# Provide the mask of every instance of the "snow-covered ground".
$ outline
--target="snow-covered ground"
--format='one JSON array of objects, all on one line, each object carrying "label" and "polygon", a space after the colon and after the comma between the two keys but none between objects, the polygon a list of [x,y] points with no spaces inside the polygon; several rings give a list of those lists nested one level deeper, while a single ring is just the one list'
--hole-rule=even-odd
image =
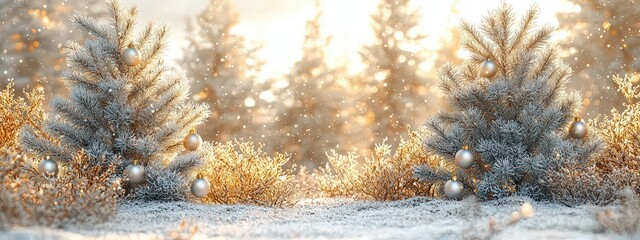
[{"label": "snow-covered ground", "polygon": [[[195,233],[192,239],[480,239],[489,237],[489,222],[496,222],[498,227],[509,221],[514,211],[519,211],[522,204],[530,201],[535,211],[535,215],[506,228],[490,239],[640,239],[639,236],[621,236],[606,232],[599,228],[594,218],[594,213],[600,208],[589,206],[571,208],[560,205],[542,202],[532,202],[525,198],[514,197],[506,199],[477,204],[470,201],[447,201],[424,198],[416,198],[393,202],[373,202],[344,199],[307,199],[290,208],[274,208],[238,205],[233,206],[221,205],[209,205],[183,202],[161,203],[130,202],[122,205],[116,216],[106,223],[88,226],[80,226],[62,230],[39,228],[22,228],[0,234],[0,239],[164,239],[183,237]],[[179,227],[182,222],[188,223],[183,228]],[[196,232],[191,228],[197,226]]]}]

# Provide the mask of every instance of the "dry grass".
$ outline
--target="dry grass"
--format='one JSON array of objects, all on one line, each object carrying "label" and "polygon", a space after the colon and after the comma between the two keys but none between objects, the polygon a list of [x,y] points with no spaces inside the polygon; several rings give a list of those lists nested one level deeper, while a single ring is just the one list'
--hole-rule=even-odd
[{"label": "dry grass", "polygon": [[18,141],[17,136],[21,128],[26,125],[37,126],[41,126],[45,118],[45,114],[42,106],[44,99],[44,92],[40,89],[35,89],[28,93],[25,93],[26,97],[26,101],[24,98],[15,96],[14,83],[10,81],[4,90],[0,91],[0,148],[3,147],[14,148],[18,147]]},{"label": "dry grass", "polygon": [[616,76],[612,79],[618,84],[619,90],[627,100],[626,109],[621,112],[613,109],[610,116],[599,117],[589,122],[590,130],[595,131],[606,145],[604,151],[598,156],[591,160],[590,164],[584,167],[569,166],[549,176],[549,181],[552,198],[559,202],[569,205],[592,204],[603,205],[611,203],[618,198],[618,191],[629,185],[636,193],[640,193],[640,103],[636,102],[640,97],[640,86],[634,86],[630,77],[623,78]]},{"label": "dry grass", "polygon": [[319,187],[328,197],[341,196],[354,197],[360,199],[371,199],[385,201],[398,200],[418,196],[432,196],[437,194],[439,186],[422,183],[413,177],[414,167],[424,164],[437,164],[440,160],[435,157],[428,156],[423,145],[423,140],[426,135],[424,128],[416,131],[411,132],[408,140],[402,140],[393,155],[391,151],[391,146],[384,143],[377,144],[371,157],[365,159],[362,165],[358,164],[358,156],[352,152],[347,155],[339,155],[333,151],[328,155],[329,159],[326,167],[321,169],[322,174],[317,178]]},{"label": "dry grass", "polygon": [[304,198],[317,198],[323,196],[317,178],[320,174],[318,170],[316,169],[312,171],[308,170],[305,166],[301,166],[297,174],[294,179],[295,187],[298,191],[299,197]]},{"label": "dry grass", "polygon": [[272,158],[262,151],[262,144],[257,149],[252,142],[233,141],[225,143],[218,143],[214,146],[205,146],[210,153],[204,167],[200,170],[203,177],[209,180],[211,187],[210,193],[201,200],[205,202],[227,204],[247,204],[267,206],[288,206],[297,203],[297,192],[294,181],[293,169],[284,170],[283,166],[289,159],[289,155],[277,153]]},{"label": "dry grass", "polygon": [[598,118],[590,123],[591,127],[599,134],[607,146],[601,157],[596,161],[596,166],[604,172],[608,172],[617,169],[625,167],[632,171],[637,177],[640,172],[640,102],[636,101],[640,99],[640,86],[633,85],[630,77],[623,78],[616,76],[612,78],[619,85],[619,90],[624,96],[627,102],[625,111],[620,112],[614,109],[611,113],[611,117],[605,117],[601,120]]},{"label": "dry grass", "polygon": [[61,167],[57,177],[46,177],[37,173],[34,167],[35,162],[30,163],[25,157],[18,155],[5,148],[0,154],[0,172],[3,180],[0,184],[0,228],[8,228],[18,225],[40,225],[56,227],[62,227],[78,224],[88,224],[103,221],[115,212],[118,197],[122,192],[119,180],[112,180],[111,176],[115,170],[113,166],[102,168],[95,165],[87,164],[88,158],[85,154],[78,152],[66,167]]}]

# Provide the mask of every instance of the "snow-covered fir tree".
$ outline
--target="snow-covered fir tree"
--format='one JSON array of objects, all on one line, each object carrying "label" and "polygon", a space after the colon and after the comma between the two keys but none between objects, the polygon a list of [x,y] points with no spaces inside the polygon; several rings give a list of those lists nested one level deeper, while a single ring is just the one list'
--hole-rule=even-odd
[{"label": "snow-covered fir tree", "polygon": [[[71,19],[81,30],[91,35],[80,43],[68,42],[65,48],[67,67],[61,75],[69,88],[70,98],[55,97],[51,104],[52,113],[45,126],[45,132],[59,139],[50,139],[39,136],[33,128],[26,128],[22,133],[22,145],[24,149],[33,151],[40,156],[49,155],[55,160],[62,164],[70,160],[77,151],[82,150],[91,158],[87,164],[97,164],[105,167],[109,164],[117,164],[117,175],[121,176],[124,168],[136,160],[145,167],[146,177],[142,184],[127,187],[129,193],[138,198],[152,200],[180,200],[187,196],[188,189],[189,171],[199,165],[202,155],[196,152],[181,153],[183,149],[182,140],[190,129],[202,123],[209,115],[208,106],[189,103],[189,86],[185,76],[172,72],[163,62],[161,56],[167,44],[167,27],[148,24],[142,32],[135,34],[134,29],[137,12],[135,7],[124,9],[119,1],[108,1],[109,22],[103,24],[90,17],[77,13]],[[133,66],[127,65],[120,54],[131,44],[141,52],[140,62]],[[103,156],[108,162],[99,162]]]},{"label": "snow-covered fir tree", "polygon": [[[18,89],[28,86],[42,88],[46,91],[62,93],[64,90],[63,85],[59,77],[64,65],[64,59],[63,46],[67,39],[83,36],[81,32],[71,30],[65,23],[74,10],[81,10],[94,18],[101,15],[89,6],[97,4],[98,0],[82,1],[40,0],[0,0],[0,54],[0,80],[13,79]],[[1,81],[0,86],[6,85],[9,81]]]},{"label": "snow-covered fir tree", "polygon": [[208,6],[190,22],[189,29],[190,34],[188,38],[189,45],[185,52],[183,63],[192,81],[192,85],[196,94],[195,98],[199,101],[208,103],[212,109],[212,120],[200,127],[204,137],[217,141],[225,141],[235,138],[247,138],[257,134],[255,130],[259,128],[259,124],[255,120],[257,110],[263,102],[259,102],[259,95],[263,90],[264,85],[259,83],[256,79],[261,66],[255,55],[256,48],[247,47],[243,38],[232,31],[238,22],[238,15],[235,11],[231,2],[227,0],[210,0]]},{"label": "snow-covered fir tree", "polygon": [[563,30],[569,31],[570,35],[561,42],[567,53],[568,62],[574,70],[575,81],[568,86],[580,90],[585,94],[584,102],[587,112],[594,113],[608,113],[612,108],[621,106],[626,101],[617,92],[617,88],[611,78],[616,75],[628,75],[640,80],[640,24],[640,2],[633,0],[571,0],[579,8],[579,12],[562,13],[558,15]]},{"label": "snow-covered fir tree", "polygon": [[368,130],[373,137],[371,143],[379,142],[386,137],[391,145],[397,144],[402,136],[407,136],[407,125],[415,126],[424,123],[424,113],[430,103],[427,93],[429,81],[420,67],[426,57],[426,51],[418,45],[426,37],[419,28],[420,17],[417,10],[411,6],[410,0],[381,0],[376,11],[372,16],[372,26],[375,38],[374,43],[364,48],[360,53],[367,68],[364,73],[364,84],[367,95],[363,97],[361,107],[369,125]]},{"label": "snow-covered fir tree", "polygon": [[320,27],[321,12],[319,1],[316,5],[317,13],[313,19],[307,21],[303,46],[302,58],[295,63],[291,71],[286,77],[288,86],[275,92],[279,99],[276,116],[273,126],[274,136],[268,141],[279,146],[285,151],[293,154],[293,163],[306,165],[309,169],[327,161],[326,152],[330,149],[338,149],[349,144],[346,139],[351,134],[345,130],[347,116],[345,109],[349,108],[342,71],[341,69],[333,69],[327,66],[324,50],[329,43],[330,37],[323,36]]},{"label": "snow-covered fir tree", "polygon": [[[455,177],[463,183],[467,193],[474,193],[482,199],[495,199],[517,194],[539,199],[549,197],[544,181],[545,175],[561,166],[579,165],[589,160],[590,156],[598,150],[600,143],[592,134],[581,140],[571,138],[567,133],[567,124],[579,114],[580,100],[578,93],[566,93],[564,89],[572,70],[559,59],[560,51],[549,44],[548,40],[553,31],[550,27],[536,27],[537,8],[533,8],[519,21],[511,8],[506,4],[487,14],[479,27],[463,21],[461,28],[463,35],[462,45],[472,56],[457,68],[447,64],[440,71],[440,86],[448,96],[451,111],[439,113],[425,124],[432,134],[424,140],[427,149],[443,158],[444,164],[431,166],[426,165],[416,168],[416,177],[431,183],[442,183]],[[465,169],[453,163],[455,154],[466,145],[473,152],[475,159],[472,166]],[[497,74],[489,78],[480,76],[480,64],[486,60],[493,61],[497,67]]]}]

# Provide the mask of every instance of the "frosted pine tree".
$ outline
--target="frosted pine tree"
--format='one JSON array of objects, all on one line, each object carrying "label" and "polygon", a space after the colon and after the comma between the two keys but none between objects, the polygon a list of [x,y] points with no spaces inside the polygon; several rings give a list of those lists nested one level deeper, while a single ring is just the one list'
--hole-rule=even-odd
[{"label": "frosted pine tree", "polygon": [[[63,44],[70,37],[80,37],[83,33],[76,31],[71,31],[69,27],[64,24],[75,9],[82,9],[86,14],[97,17],[102,15],[89,6],[95,4],[98,0],[80,1],[38,0],[0,0],[0,54],[0,80],[13,79],[18,90],[28,86],[42,88],[47,92],[55,92],[62,93],[64,89],[63,85],[59,78],[64,64]],[[9,81],[2,81],[1,86],[5,85]]]},{"label": "frosted pine tree", "polygon": [[[564,89],[571,73],[571,69],[559,59],[559,50],[550,46],[548,40],[554,29],[547,27],[537,28],[535,22],[538,12],[538,8],[533,8],[519,21],[510,6],[504,5],[486,15],[479,27],[464,22],[460,25],[463,35],[462,45],[472,56],[458,68],[448,65],[442,68],[440,74],[440,86],[447,95],[452,111],[437,114],[425,124],[432,134],[424,140],[427,149],[445,159],[443,165],[418,167],[415,173],[418,178],[431,183],[442,183],[455,177],[464,184],[464,188],[484,199],[493,199],[514,195],[524,195],[539,199],[548,197],[544,179],[546,174],[564,165],[569,166],[585,163],[597,151],[600,143],[591,135],[581,140],[572,139],[567,133],[567,124],[579,113],[580,99],[577,93],[566,93]],[[475,153],[475,160],[470,168],[464,169],[453,163],[455,154],[466,145]],[[497,74],[491,78],[480,77],[479,64],[488,59],[497,64]]]},{"label": "frosted pine tree", "polygon": [[189,43],[183,63],[189,74],[196,93],[195,98],[199,101],[206,102],[211,106],[213,118],[209,123],[201,127],[201,133],[211,139],[218,141],[225,141],[235,138],[248,137],[255,134],[258,124],[255,120],[256,109],[260,106],[259,97],[262,85],[255,80],[262,64],[257,61],[254,53],[256,49],[246,47],[244,39],[232,31],[238,21],[238,16],[229,0],[210,0],[208,6],[189,24],[190,32]]},{"label": "frosted pine tree", "polygon": [[287,76],[288,86],[277,93],[281,106],[277,106],[276,120],[273,127],[276,135],[271,142],[282,146],[286,152],[293,153],[294,162],[303,164],[311,168],[326,161],[326,150],[342,147],[341,144],[348,145],[345,138],[351,134],[344,131],[345,123],[348,117],[341,111],[348,108],[347,94],[344,90],[344,85],[340,83],[341,78],[340,69],[331,69],[326,63],[324,48],[329,44],[329,37],[324,37],[320,30],[321,11],[318,3],[316,17],[306,22],[306,32],[304,40],[302,58],[294,64],[291,73]]},{"label": "frosted pine tree", "polygon": [[568,63],[574,68],[576,81],[569,86],[581,90],[587,96],[583,99],[587,112],[596,113],[608,113],[614,107],[618,107],[625,103],[625,99],[616,93],[617,87],[611,78],[616,75],[622,76],[627,75],[632,76],[636,81],[640,79],[640,24],[640,2],[632,0],[571,0],[581,11],[562,13],[558,15],[562,30],[569,31],[570,35],[560,43],[567,49]]},{"label": "frosted pine tree", "polygon": [[366,79],[365,84],[368,95],[364,100],[364,113],[370,125],[369,130],[374,138],[374,142],[379,142],[384,138],[388,138],[388,143],[394,145],[398,143],[401,136],[407,137],[407,125],[414,126],[424,121],[424,113],[432,103],[428,101],[427,92],[430,83],[419,66],[425,61],[426,53],[419,45],[426,36],[418,29],[420,17],[417,10],[411,7],[410,0],[381,0],[378,6],[377,11],[372,17],[372,26],[375,37],[374,43],[364,48],[360,53],[367,68],[365,72]]},{"label": "frosted pine tree", "polygon": [[[94,19],[77,13],[71,19],[81,30],[91,34],[82,43],[68,42],[65,49],[68,67],[62,74],[63,79],[69,87],[70,98],[57,97],[51,102],[52,111],[44,129],[50,136],[60,136],[56,141],[37,136],[32,129],[26,128],[22,134],[22,147],[42,156],[46,154],[62,164],[71,159],[78,150],[84,150],[91,159],[87,164],[105,165],[111,163],[117,164],[117,175],[121,176],[124,168],[135,160],[146,167],[146,180],[138,186],[128,186],[128,191],[138,198],[150,200],[180,200],[186,197],[189,171],[199,166],[201,155],[195,152],[182,153],[182,141],[189,129],[198,125],[209,115],[207,106],[188,103],[189,89],[188,82],[182,75],[171,72],[161,59],[162,53],[166,47],[167,27],[159,27],[149,24],[141,33],[134,36],[134,28],[137,12],[137,8],[123,9],[118,1],[110,1],[107,5],[110,18],[106,24],[100,24]],[[141,53],[141,60],[136,66],[129,66],[121,59],[121,53],[132,43]],[[109,162],[100,162],[101,157],[105,157]]]}]

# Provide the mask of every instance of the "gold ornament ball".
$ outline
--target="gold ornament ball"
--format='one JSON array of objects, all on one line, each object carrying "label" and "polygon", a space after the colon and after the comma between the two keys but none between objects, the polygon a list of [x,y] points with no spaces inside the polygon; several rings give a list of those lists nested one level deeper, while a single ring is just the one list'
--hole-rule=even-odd
[{"label": "gold ornament ball", "polygon": [[469,147],[465,145],[462,150],[461,148],[455,155],[455,161],[458,166],[462,168],[468,168],[472,166],[474,162],[474,156],[473,152],[469,149]]},{"label": "gold ornament ball", "polygon": [[576,139],[582,139],[587,136],[588,132],[588,129],[586,123],[579,117],[575,117],[574,122],[570,125],[569,132],[570,136]]},{"label": "gold ornament ball", "polygon": [[47,176],[56,176],[58,172],[58,167],[57,163],[53,160],[51,160],[49,156],[46,156],[45,159],[40,162],[38,166],[38,172]]},{"label": "gold ornament ball", "polygon": [[127,48],[123,51],[121,56],[124,63],[128,65],[129,66],[134,66],[138,64],[140,62],[141,58],[141,54],[139,50],[135,48],[133,44],[129,44],[128,48]]},{"label": "gold ornament ball", "polygon": [[462,197],[464,188],[462,183],[454,178],[452,180],[448,180],[445,184],[444,187],[444,191],[447,198],[452,199],[459,199]]},{"label": "gold ornament ball", "polygon": [[202,178],[202,176],[199,176],[195,179],[194,179],[191,185],[191,192],[194,196],[199,197],[203,197],[207,195],[209,193],[210,189],[210,184],[207,179]]},{"label": "gold ornament ball", "polygon": [[194,151],[198,149],[202,144],[202,138],[197,134],[196,133],[194,129],[191,129],[188,135],[184,138],[183,143],[184,148],[189,151]]},{"label": "gold ornament ball", "polygon": [[145,175],[145,170],[143,166],[138,164],[138,163],[135,159],[132,164],[128,165],[125,170],[125,177],[128,182],[134,184],[142,183],[144,181]]},{"label": "gold ornament ball", "polygon": [[493,61],[489,60],[484,60],[480,65],[480,75],[485,78],[491,78],[495,76],[498,70],[498,68],[496,64]]}]

